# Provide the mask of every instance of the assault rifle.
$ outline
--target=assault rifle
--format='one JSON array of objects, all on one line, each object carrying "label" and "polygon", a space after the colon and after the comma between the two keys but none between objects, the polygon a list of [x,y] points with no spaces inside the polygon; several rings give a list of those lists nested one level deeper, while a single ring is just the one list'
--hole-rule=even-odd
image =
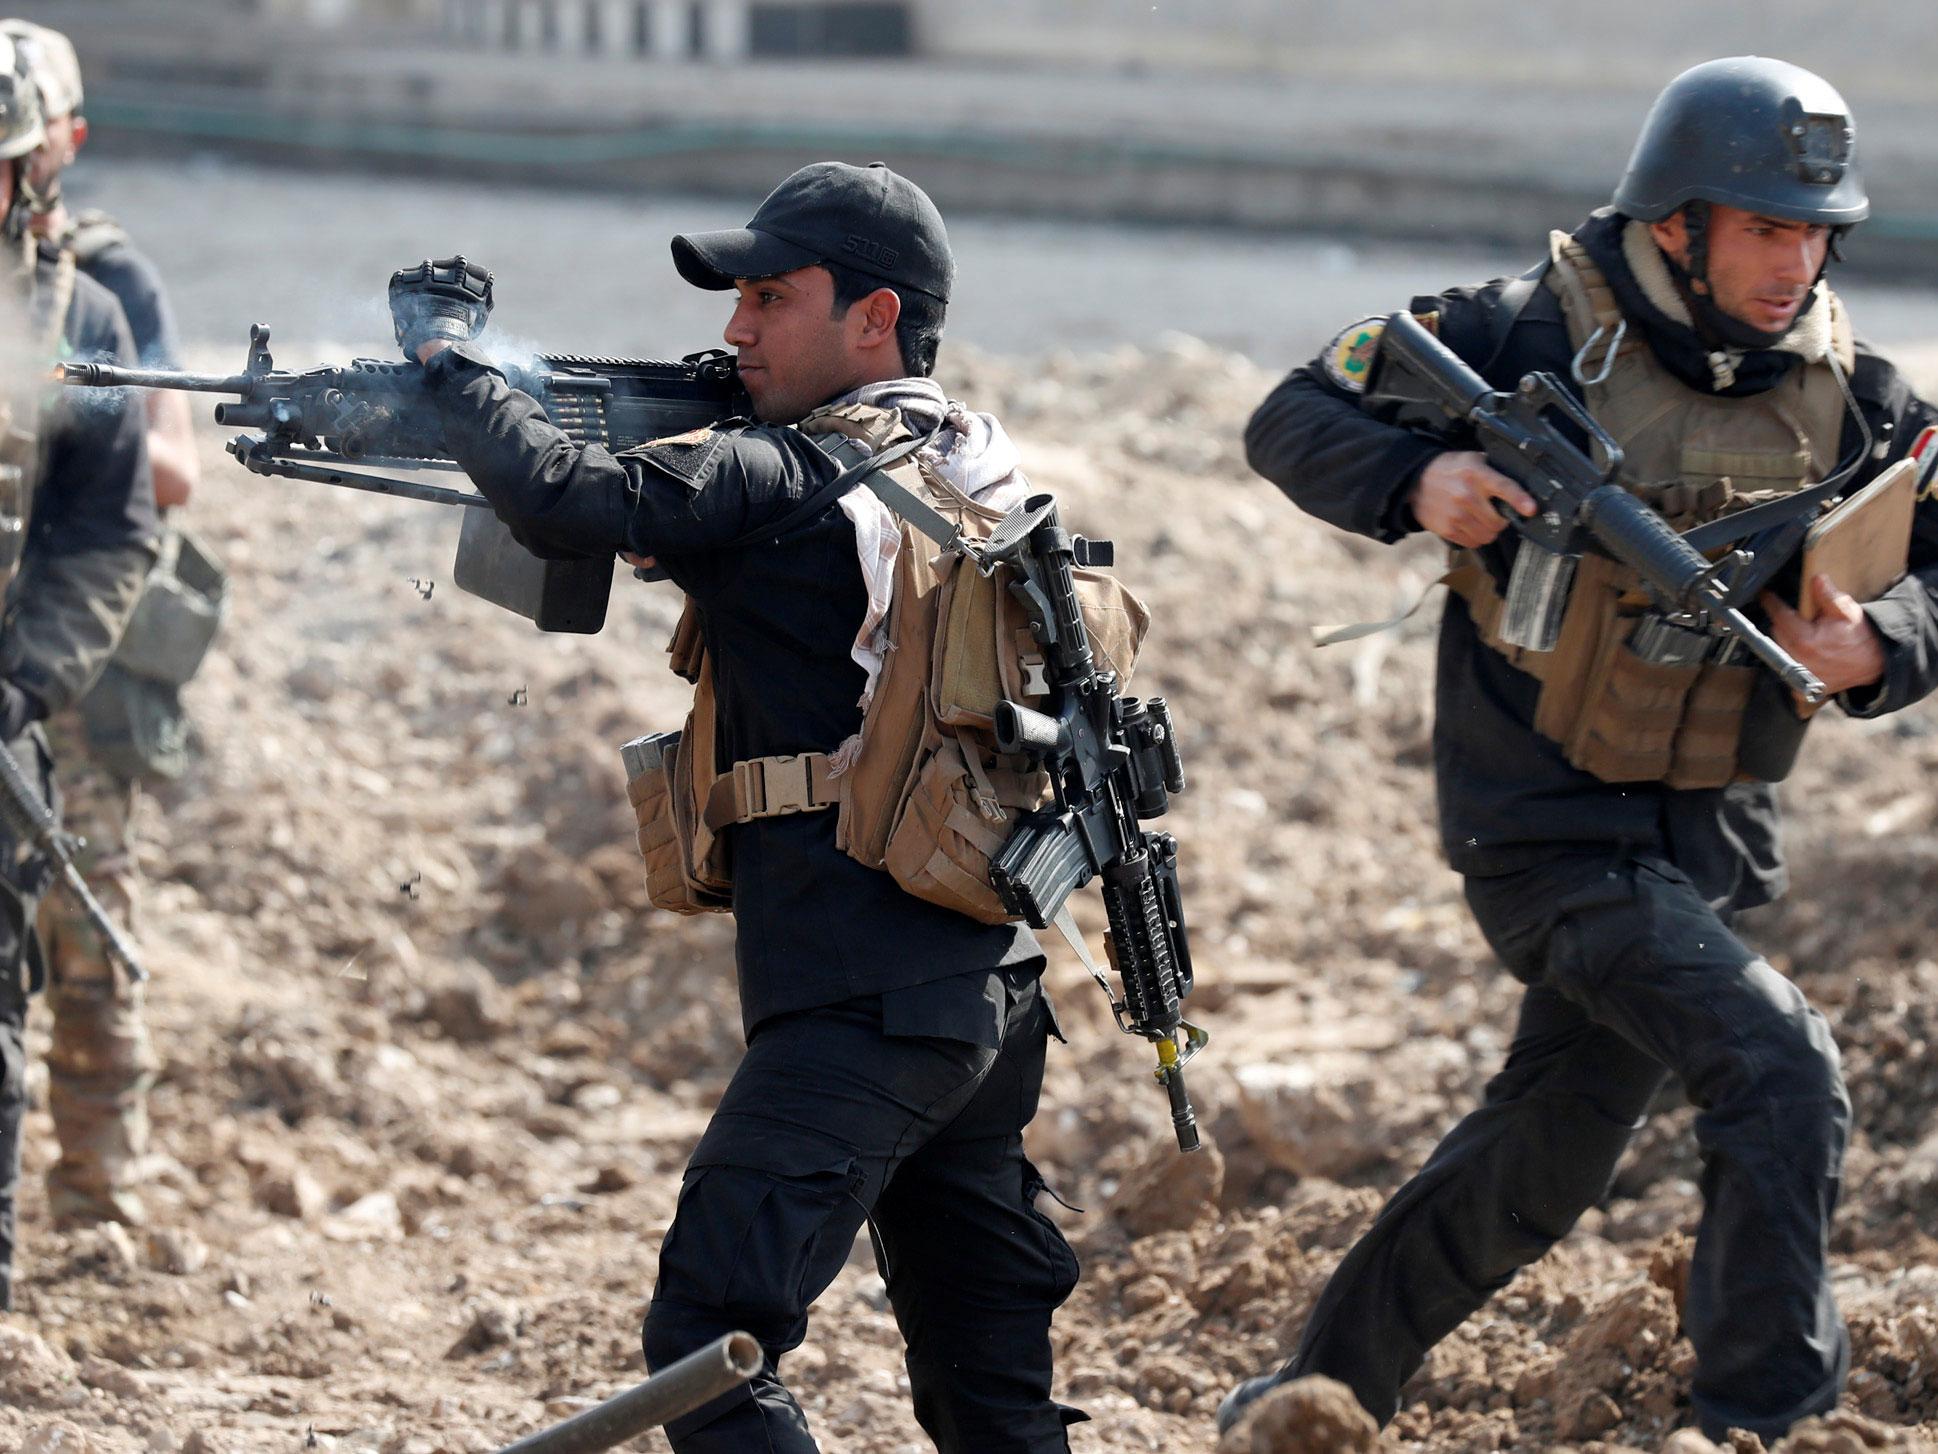
[{"label": "assault rifle", "polygon": [[[1489,464],[1525,488],[1537,504],[1537,514],[1525,518],[1497,500],[1496,505],[1522,537],[1503,617],[1502,636],[1515,644],[1551,650],[1573,563],[1584,551],[1597,550],[1634,569],[1676,627],[1740,643],[1808,703],[1822,700],[1824,685],[1738,609],[1766,573],[1747,550],[1732,550],[1713,562],[1675,531],[1663,517],[1614,481],[1622,459],[1620,448],[1552,374],[1529,373],[1512,394],[1496,391],[1408,312],[1393,313],[1384,327],[1366,397],[1368,401],[1427,406],[1470,431]],[[1557,428],[1550,415],[1566,417],[1594,440],[1608,463],[1601,468]]]},{"label": "assault rifle", "polygon": [[0,822],[18,844],[41,855],[50,869],[55,884],[71,896],[133,981],[146,981],[147,973],[130,943],[93,894],[73,861],[67,836],[60,829],[50,809],[30,783],[23,768],[9,748],[0,743]]},{"label": "assault rifle", "polygon": [[[603,626],[613,571],[611,560],[543,559],[521,546],[478,493],[433,484],[422,476],[458,471],[417,364],[370,359],[298,372],[277,369],[269,348],[270,328],[254,325],[244,371],[230,376],[72,362],[57,370],[64,383],[85,387],[135,387],[234,395],[214,408],[216,423],[259,432],[239,434],[227,448],[248,470],[260,473],[466,508],[453,578],[460,588],[526,616],[544,630],[595,634]],[[536,399],[553,422],[576,442],[621,450],[749,411],[730,356],[714,350],[671,362],[547,355],[502,367],[511,385]]]},{"label": "assault rifle", "polygon": [[[1139,820],[1160,817],[1185,784],[1168,706],[1161,697],[1142,701],[1117,695],[1118,681],[1092,653],[1075,586],[1077,565],[1109,565],[1109,544],[1071,536],[1061,525],[1053,495],[1034,495],[1007,515],[975,554],[987,569],[1005,563],[1016,573],[1010,590],[1024,606],[1046,661],[1052,704],[1046,713],[1004,700],[994,712],[998,750],[1027,756],[1049,771],[1055,802],[1025,816],[992,862],[991,880],[1006,908],[1039,930],[1057,923],[1105,991],[1120,1029],[1154,1042],[1180,1150],[1195,1151],[1200,1143],[1182,1066],[1208,1042],[1207,1033],[1182,1017],[1181,1002],[1193,989],[1193,973],[1177,875],[1175,837],[1144,832]],[[1093,878],[1100,878],[1108,923],[1107,954],[1124,988],[1115,996],[1067,917],[1067,899]]]}]

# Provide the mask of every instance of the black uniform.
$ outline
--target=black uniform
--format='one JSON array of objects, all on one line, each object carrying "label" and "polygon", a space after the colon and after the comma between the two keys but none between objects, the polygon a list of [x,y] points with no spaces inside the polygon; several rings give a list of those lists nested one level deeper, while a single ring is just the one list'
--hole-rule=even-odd
[{"label": "black uniform", "polygon": [[[1289,1370],[1337,1376],[1383,1421],[1427,1350],[1558,1239],[1606,1192],[1621,1152],[1667,1073],[1677,1073],[1697,1107],[1706,1213],[1693,1264],[1685,1324],[1700,1356],[1693,1397],[1705,1427],[1776,1432],[1836,1401],[1849,1351],[1825,1275],[1825,1244],[1850,1114],[1829,1029],[1793,986],[1727,930],[1733,911],[1770,901],[1784,886],[1774,791],[1763,784],[1684,792],[1649,783],[1606,784],[1568,765],[1559,746],[1532,729],[1538,684],[1482,643],[1463,601],[1449,597],[1439,638],[1434,755],[1443,846],[1490,943],[1528,990],[1506,1066],[1488,1088],[1484,1107],[1459,1124],[1346,1258],[1317,1305]],[[1406,500],[1426,463],[1448,446],[1370,414],[1316,362],[1293,372],[1256,411],[1246,434],[1251,464],[1303,508],[1343,528],[1390,542],[1420,528]],[[1414,312],[1437,312],[1439,337],[1499,389],[1538,369],[1567,380],[1573,348],[1555,295],[1529,280],[1503,280],[1414,300]],[[1865,609],[1884,640],[1888,668],[1880,686],[1842,698],[1845,710],[1865,717],[1907,705],[1938,685],[1938,506],[1920,505],[1910,578]],[[1645,300],[1620,253],[1620,218],[1603,212],[1577,233],[1660,359],[1692,388],[1714,387],[1699,343]],[[1853,490],[1903,455],[1932,414],[1885,361],[1860,345],[1852,385],[1877,447],[1853,480]],[[1800,360],[1774,351],[1746,356],[1732,394],[1769,388]],[[1482,558],[1504,583],[1516,537],[1508,531]],[[1860,430],[1847,420],[1845,450],[1861,448]]]},{"label": "black uniform", "polygon": [[[775,1366],[804,1337],[807,1307],[840,1270],[862,1221],[872,1213],[884,1275],[905,1338],[918,1419],[945,1451],[1064,1450],[1067,1412],[1050,1400],[1049,1320],[1075,1283],[1076,1260],[1055,1226],[1033,1208],[1042,1182],[1021,1152],[1021,1129],[1034,1115],[1052,1017],[1039,988],[1040,950],[1021,926],[986,926],[915,898],[835,847],[833,813],[805,813],[732,827],[738,978],[749,1051],[688,1168],[643,1335],[648,1364],[657,1369],[737,1326],[761,1340],[769,1362],[751,1385],[668,1428],[680,1451],[811,1450],[815,1445]],[[746,426],[614,456],[574,445],[468,345],[440,353],[425,370],[457,457],[503,518],[541,549],[606,556],[617,550],[652,555],[699,606],[715,679],[720,761],[830,750],[859,729],[864,673],[848,654],[867,603],[851,524],[831,496],[805,509],[840,471],[825,453],[794,429]]]},{"label": "black uniform", "polygon": [[[106,662],[153,558],[157,524],[146,452],[145,420],[138,395],[120,391],[90,394],[69,390],[50,398],[39,421],[40,463],[21,569],[8,593],[5,623],[0,628],[0,736],[51,791],[51,766],[35,722],[74,703]],[[31,980],[27,964],[28,934],[40,882],[31,864],[9,876],[0,899],[0,1138],[0,1272],[10,1265],[14,1238],[14,1192],[20,1173],[20,1124],[24,1109],[23,1029]],[[122,312],[110,294],[86,276],[76,276],[59,346],[61,356],[133,364],[134,350]],[[54,287],[56,254],[44,249],[37,255],[38,287]],[[0,1300],[10,1290],[10,1280],[0,1285]]]}]

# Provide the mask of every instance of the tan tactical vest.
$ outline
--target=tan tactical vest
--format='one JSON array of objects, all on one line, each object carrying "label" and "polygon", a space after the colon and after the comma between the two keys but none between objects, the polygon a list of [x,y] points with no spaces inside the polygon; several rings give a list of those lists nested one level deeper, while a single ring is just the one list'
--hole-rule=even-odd
[{"label": "tan tactical vest", "polygon": [[[717,770],[714,692],[697,610],[690,598],[668,647],[671,668],[696,686],[684,730],[628,781],[653,905],[680,913],[725,911],[732,902],[728,826],[800,812],[835,810],[837,845],[863,865],[888,872],[905,891],[989,924],[1011,920],[990,883],[989,866],[1021,815],[1047,801],[1048,777],[994,748],[994,713],[1001,700],[1042,708],[1049,690],[1044,663],[1021,606],[1008,592],[1009,568],[985,575],[963,555],[945,551],[903,519],[888,622],[885,659],[856,737],[825,752],[748,760]],[[1094,654],[1126,684],[1150,618],[1143,604],[1107,572],[1080,568],[1074,573]],[[937,510],[968,540],[985,539],[1001,519],[912,457],[887,471],[897,483]],[[861,404],[817,410],[798,426],[812,436],[840,435],[876,453],[911,438],[898,413]]]},{"label": "tan tactical vest", "polygon": [[[1553,233],[1547,284],[1560,299],[1573,347],[1585,353],[1583,373],[1600,381],[1582,386],[1587,408],[1624,451],[1618,482],[1659,510],[1679,531],[1821,482],[1835,467],[1847,406],[1835,373],[1823,359],[1805,364],[1776,388],[1751,396],[1727,398],[1692,389],[1664,368],[1635,328],[1621,332],[1622,312],[1601,270],[1572,236]],[[1497,636],[1503,599],[1473,552],[1459,551],[1450,583],[1467,601],[1484,640],[1542,683],[1534,726],[1564,748],[1571,764],[1609,783],[1658,781],[1675,788],[1712,788],[1736,781],[1747,707],[1759,667],[1731,662],[1670,663],[1646,660],[1628,647],[1629,638],[1654,608],[1637,575],[1608,558],[1589,553],[1580,560],[1554,651],[1534,652],[1508,645]],[[1854,364],[1852,335],[1843,305],[1826,286],[1818,306],[1830,310],[1832,350],[1846,375]]]}]

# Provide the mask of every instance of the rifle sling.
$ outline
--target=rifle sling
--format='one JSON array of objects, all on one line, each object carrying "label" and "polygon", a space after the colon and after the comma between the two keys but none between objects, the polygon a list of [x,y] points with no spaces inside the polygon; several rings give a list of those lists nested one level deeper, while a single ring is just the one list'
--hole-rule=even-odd
[{"label": "rifle sling", "polygon": [[1684,542],[1702,553],[1797,519],[1839,494],[1850,483],[1841,470],[1837,475],[1813,487],[1697,526],[1683,533]]},{"label": "rifle sling", "polygon": [[[905,441],[876,455],[844,439],[814,436],[815,443],[844,466],[838,475],[805,497],[796,507],[778,521],[747,532],[718,549],[734,549],[780,538],[814,518],[858,483],[866,485],[892,509],[900,510],[895,501],[886,498],[876,479],[934,517],[946,534],[942,542],[946,547],[957,533],[945,518],[881,475],[881,471],[898,464],[932,442],[941,431],[941,423],[927,434]],[[911,519],[924,534],[934,533],[923,521]]]},{"label": "rifle sling", "polygon": [[926,435],[905,442],[879,454],[872,454],[856,441],[840,436],[817,436],[816,441],[832,456],[848,465],[830,488],[840,485],[843,490],[859,476],[859,483],[873,493],[886,507],[946,551],[959,554],[969,553],[956,525],[943,514],[890,477],[886,471],[932,442],[942,428],[940,424]]}]

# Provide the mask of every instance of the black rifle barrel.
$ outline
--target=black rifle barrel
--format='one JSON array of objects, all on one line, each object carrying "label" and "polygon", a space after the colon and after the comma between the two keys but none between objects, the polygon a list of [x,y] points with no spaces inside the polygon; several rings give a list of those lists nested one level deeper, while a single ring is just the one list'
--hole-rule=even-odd
[{"label": "black rifle barrel", "polygon": [[55,375],[60,382],[77,387],[115,388],[132,387],[247,395],[259,380],[249,375],[223,375],[190,373],[178,371],[134,368],[91,362],[68,362],[56,366]]},{"label": "black rifle barrel", "polygon": [[765,1358],[758,1342],[746,1332],[733,1332],[651,1376],[646,1381],[568,1419],[504,1447],[498,1454],[599,1454],[695,1410],[739,1386],[759,1372]]},{"label": "black rifle barrel", "polygon": [[21,844],[47,856],[61,887],[72,897],[107,944],[111,957],[118,959],[133,981],[146,981],[147,973],[131,943],[99,902],[73,862],[53,814],[29,782],[17,758],[4,744],[0,744],[0,821]]}]

